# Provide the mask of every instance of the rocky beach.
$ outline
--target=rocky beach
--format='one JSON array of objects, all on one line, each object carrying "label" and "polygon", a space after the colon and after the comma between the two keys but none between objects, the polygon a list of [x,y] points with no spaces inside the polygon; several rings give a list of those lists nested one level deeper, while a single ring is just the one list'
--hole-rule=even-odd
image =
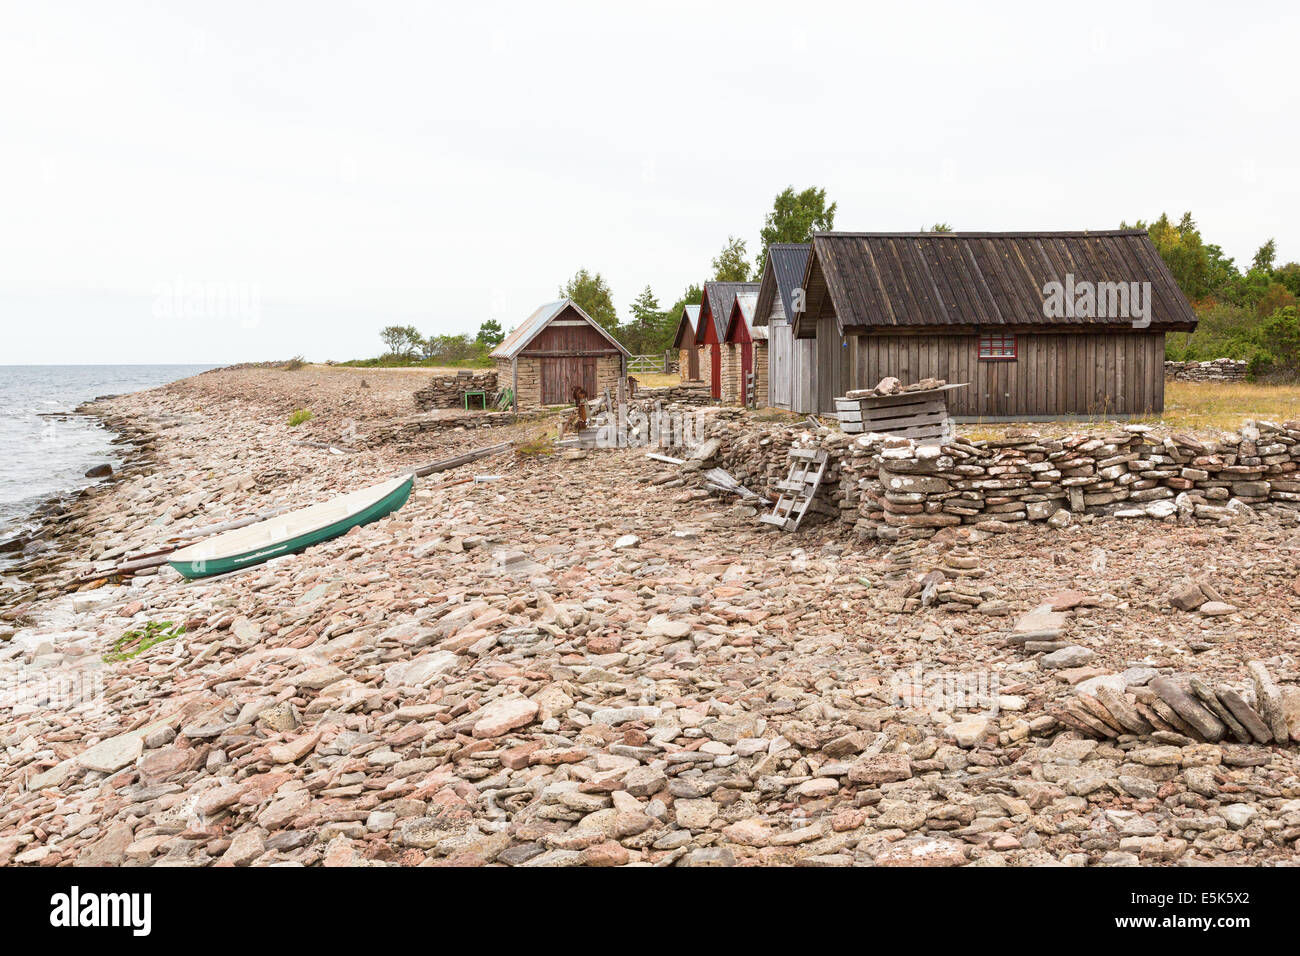
[{"label": "rocky beach", "polygon": [[[997,526],[949,523],[924,537],[862,535],[861,514],[924,512],[923,495],[871,505],[847,456],[834,474],[838,490],[793,534],[758,524],[756,507],[709,493],[699,469],[648,459],[645,448],[555,448],[547,440],[565,416],[468,418],[461,408],[419,409],[415,393],[431,387],[423,371],[307,367],[222,369],[85,408],[120,435],[125,464],[46,521],[44,535],[0,597],[0,865],[972,866],[1277,865],[1293,862],[1300,833],[1300,671],[1295,660],[1300,532],[1284,492],[1245,488],[1243,506],[1111,516],[1098,503],[1072,521],[1011,521],[1017,511],[982,496]],[[502,441],[515,449],[421,478],[401,511],[310,550],[227,576],[191,582],[149,558],[194,531],[277,509],[311,504],[446,457]],[[693,405],[721,463],[758,488],[762,463],[745,472],[736,462],[774,448],[850,440],[795,420]]]}]

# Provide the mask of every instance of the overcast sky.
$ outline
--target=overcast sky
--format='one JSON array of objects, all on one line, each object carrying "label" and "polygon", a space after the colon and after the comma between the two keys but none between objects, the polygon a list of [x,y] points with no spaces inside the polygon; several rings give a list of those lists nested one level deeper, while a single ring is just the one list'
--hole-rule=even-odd
[{"label": "overcast sky", "polygon": [[[1296,71],[1297,5],[960,3],[488,3],[306,2],[116,3],[4,3],[0,26],[0,363],[225,362],[286,358],[343,359],[378,354],[381,325],[410,322],[426,333],[473,332],[487,317],[515,326],[581,265],[605,274],[621,314],[647,283],[665,305],[703,278],[729,233],[745,237],[752,253],[771,198],[785,186],[823,185],[838,204],[837,229],[910,231],[944,220],[959,230],[1095,229],[1192,210],[1205,236],[1242,262],[1272,235],[1281,261],[1300,258],[1300,88]],[[217,296],[195,316],[183,292],[196,286]]]}]

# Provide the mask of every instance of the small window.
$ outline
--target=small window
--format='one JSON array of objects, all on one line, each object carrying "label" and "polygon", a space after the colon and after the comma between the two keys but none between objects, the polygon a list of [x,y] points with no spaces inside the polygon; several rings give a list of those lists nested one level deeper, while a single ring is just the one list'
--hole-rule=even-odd
[{"label": "small window", "polygon": [[1012,335],[1000,334],[984,334],[979,337],[978,356],[979,360],[1005,360],[1014,361],[1017,357],[1016,337]]}]

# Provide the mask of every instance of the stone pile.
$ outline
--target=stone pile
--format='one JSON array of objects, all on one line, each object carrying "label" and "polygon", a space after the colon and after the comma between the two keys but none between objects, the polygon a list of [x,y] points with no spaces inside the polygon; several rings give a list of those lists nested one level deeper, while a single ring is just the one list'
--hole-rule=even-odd
[{"label": "stone pile", "polygon": [[[497,388],[498,376],[495,370],[459,375],[437,376],[430,379],[426,386],[414,393],[413,398],[416,407],[423,411],[432,409],[451,408],[464,408],[464,392],[467,390],[487,392],[490,403],[492,394]],[[478,407],[480,400],[476,397],[471,400],[471,408]]]},{"label": "stone pile", "polygon": [[686,405],[705,405],[714,403],[708,382],[696,381],[683,381],[669,386],[649,387],[638,386],[634,398],[640,400],[671,402]]},{"label": "stone pile", "polygon": [[1152,668],[1134,668],[1120,674],[1093,678],[1076,687],[1076,696],[1048,707],[1048,713],[1064,725],[1086,736],[1111,740],[1125,735],[1173,735],[1211,743],[1231,740],[1241,744],[1273,744],[1285,746],[1300,739],[1300,687],[1279,687],[1261,661],[1248,662],[1248,683],[1223,683],[1190,674],[1160,675]]},{"label": "stone pile", "polygon": [[911,384],[903,385],[900,380],[894,377],[887,377],[880,380],[877,385],[869,389],[850,390],[845,394],[845,398],[852,399],[889,396],[919,391],[926,391],[941,388],[947,384],[946,380],[927,377]]},{"label": "stone pile", "polygon": [[1247,379],[1249,365],[1246,361],[1221,358],[1215,360],[1200,362],[1193,361],[1185,362],[1165,361],[1165,378],[1176,381],[1201,382],[1241,382]]}]

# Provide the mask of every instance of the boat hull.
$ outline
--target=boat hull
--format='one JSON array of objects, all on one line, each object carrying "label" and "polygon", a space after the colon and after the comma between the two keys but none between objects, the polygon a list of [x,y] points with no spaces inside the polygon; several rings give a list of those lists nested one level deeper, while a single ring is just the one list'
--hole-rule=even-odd
[{"label": "boat hull", "polygon": [[412,477],[391,492],[361,510],[330,524],[251,551],[200,560],[169,561],[169,565],[188,579],[197,579],[226,573],[259,564],[276,557],[297,553],[315,545],[345,534],[353,528],[364,525],[384,517],[400,509],[409,498],[414,481]]}]

